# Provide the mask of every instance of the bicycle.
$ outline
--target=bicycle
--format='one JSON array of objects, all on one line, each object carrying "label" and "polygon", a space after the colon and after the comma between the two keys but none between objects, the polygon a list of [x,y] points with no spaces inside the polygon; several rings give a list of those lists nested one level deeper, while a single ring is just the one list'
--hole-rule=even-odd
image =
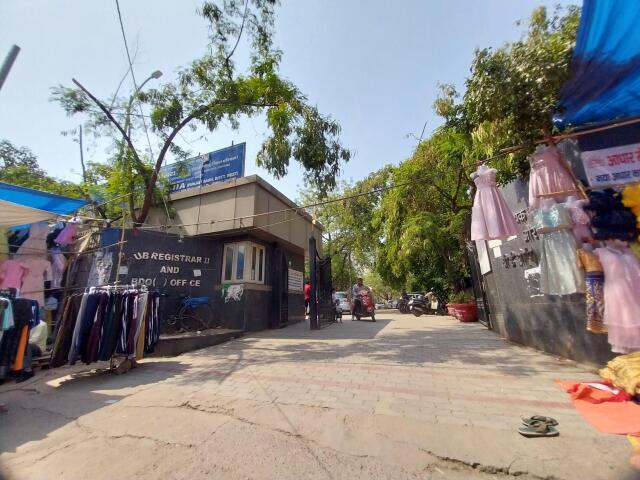
[{"label": "bicycle", "polygon": [[[180,304],[176,313],[167,317],[166,323],[178,332],[186,332],[212,329],[220,325],[213,323],[213,311],[209,304],[209,296],[193,297],[187,295],[182,297]],[[161,296],[168,296],[166,293]]]}]

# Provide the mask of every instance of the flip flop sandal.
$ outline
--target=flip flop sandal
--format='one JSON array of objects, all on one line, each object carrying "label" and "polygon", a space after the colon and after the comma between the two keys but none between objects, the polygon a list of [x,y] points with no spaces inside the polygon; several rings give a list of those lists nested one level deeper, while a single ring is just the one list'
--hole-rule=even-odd
[{"label": "flip flop sandal", "polygon": [[529,438],[538,437],[554,437],[559,435],[559,432],[554,428],[542,422],[538,421],[534,421],[528,426],[523,426],[518,429],[518,433],[524,436]]},{"label": "flip flop sandal", "polygon": [[521,418],[523,425],[528,426],[532,424],[530,423],[537,422],[541,422],[549,426],[556,426],[559,424],[557,420],[553,418],[539,415],[533,415],[532,417],[526,418]]}]

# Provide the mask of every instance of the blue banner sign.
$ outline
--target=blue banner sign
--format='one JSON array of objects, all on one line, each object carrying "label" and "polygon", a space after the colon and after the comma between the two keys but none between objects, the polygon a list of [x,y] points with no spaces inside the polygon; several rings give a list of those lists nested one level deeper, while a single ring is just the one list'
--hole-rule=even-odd
[{"label": "blue banner sign", "polygon": [[189,189],[198,188],[216,183],[243,177],[244,173],[246,149],[245,142],[192,158],[182,162],[183,168],[178,168],[178,164],[173,164],[162,167],[161,172],[169,180],[171,193]]}]

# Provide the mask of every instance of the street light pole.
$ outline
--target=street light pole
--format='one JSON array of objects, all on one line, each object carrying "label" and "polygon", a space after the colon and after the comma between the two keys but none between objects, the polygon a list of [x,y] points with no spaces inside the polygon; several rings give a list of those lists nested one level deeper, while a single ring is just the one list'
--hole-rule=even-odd
[{"label": "street light pole", "polygon": [[20,47],[16,45],[12,45],[12,46],[4,61],[0,70],[0,89],[1,89],[20,51]]}]

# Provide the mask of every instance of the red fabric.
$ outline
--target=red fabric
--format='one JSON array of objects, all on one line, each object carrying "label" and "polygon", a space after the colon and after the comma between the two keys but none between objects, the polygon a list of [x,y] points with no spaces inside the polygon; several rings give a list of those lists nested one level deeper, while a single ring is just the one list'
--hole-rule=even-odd
[{"label": "red fabric", "polygon": [[311,285],[307,283],[307,284],[304,285],[304,299],[306,300],[310,300],[311,296]]},{"label": "red fabric", "polygon": [[619,391],[615,394],[610,394],[605,391],[596,388],[589,385],[595,383],[604,385],[610,388],[615,388],[610,382],[604,381],[596,381],[598,382],[579,383],[574,384],[571,388],[567,389],[566,392],[571,394],[572,399],[581,399],[588,402],[596,404],[607,402],[623,402],[631,400],[631,396],[625,391],[621,389],[615,389]]},{"label": "red fabric", "polygon": [[[620,399],[619,396],[573,381],[562,381],[556,381],[566,392],[571,394],[574,407],[594,427],[601,432],[615,434],[640,434],[640,405],[629,400],[625,401]],[[587,383],[605,383],[600,381]]]}]

